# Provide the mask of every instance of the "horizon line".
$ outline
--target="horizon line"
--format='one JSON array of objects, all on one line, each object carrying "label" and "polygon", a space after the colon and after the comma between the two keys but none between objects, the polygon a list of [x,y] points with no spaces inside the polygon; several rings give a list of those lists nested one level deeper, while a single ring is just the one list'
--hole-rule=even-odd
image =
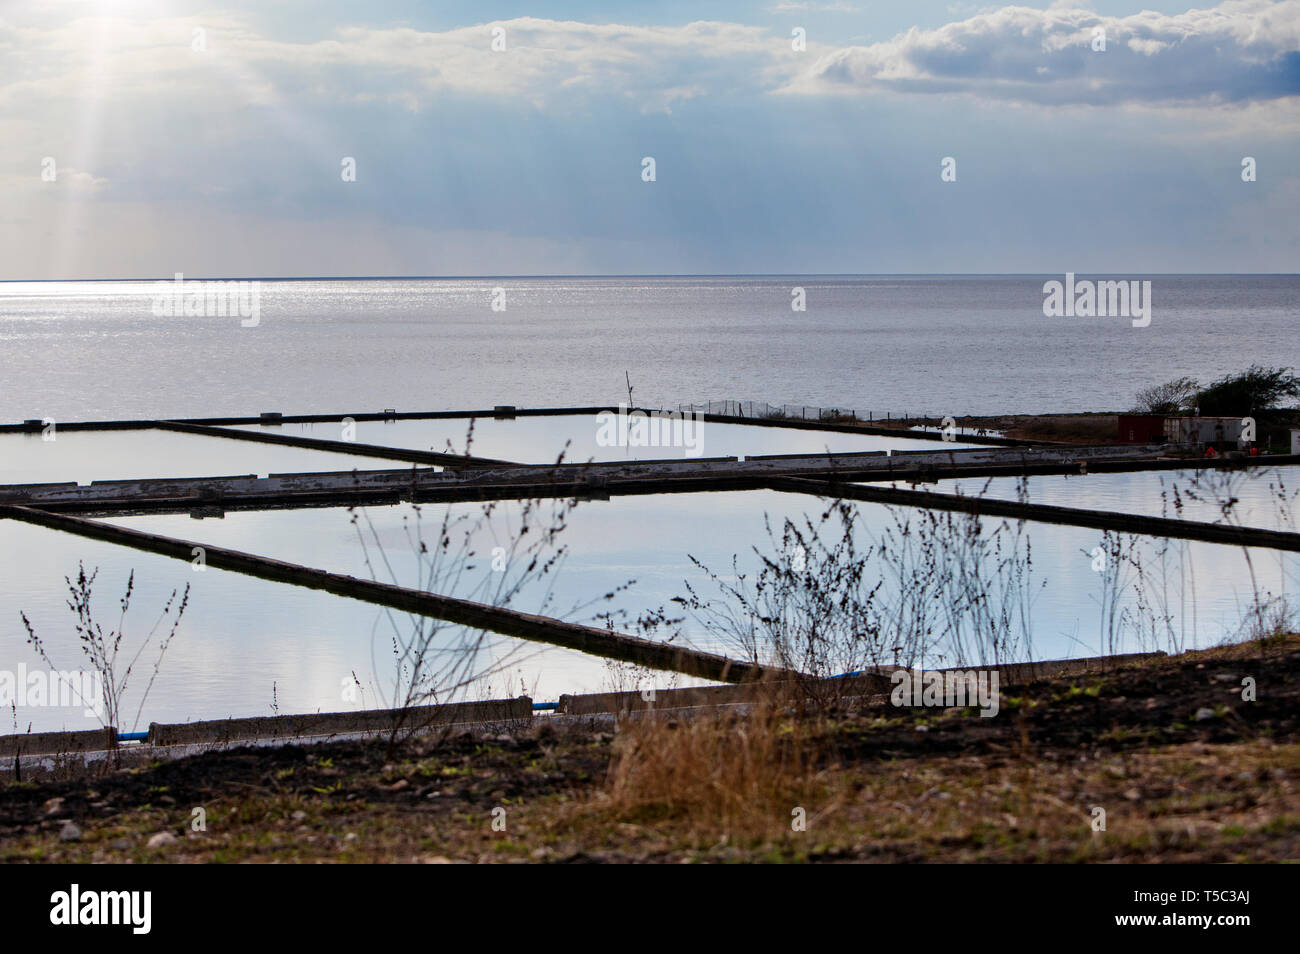
[{"label": "horizon line", "polygon": [[[747,273],[546,273],[524,274],[404,275],[214,275],[185,278],[194,281],[458,281],[474,280],[575,279],[764,278],[1035,278],[1067,272],[1034,271],[1029,272],[904,272],[862,273],[841,272],[825,273],[781,272]],[[1149,277],[1300,277],[1300,272],[1154,272],[1090,270],[1073,272],[1080,276],[1108,274]],[[0,285],[24,283],[135,282],[176,281],[174,272],[171,276],[71,278],[0,278]]]}]

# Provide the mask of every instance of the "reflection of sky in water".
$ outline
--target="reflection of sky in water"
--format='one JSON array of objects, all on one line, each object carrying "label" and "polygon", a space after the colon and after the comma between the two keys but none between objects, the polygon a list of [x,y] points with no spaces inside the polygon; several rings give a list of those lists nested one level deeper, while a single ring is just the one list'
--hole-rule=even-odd
[{"label": "reflection of sky in water", "polygon": [[59,432],[56,427],[53,440],[43,440],[40,434],[0,434],[0,483],[77,482],[155,477],[189,477],[253,475],[320,470],[378,469],[402,464],[349,455],[156,430]]},{"label": "reflection of sky in water", "polygon": [[[190,609],[149,699],[141,723],[271,713],[273,685],[280,713],[345,709],[340,688],[354,670],[367,686],[389,678],[387,611],[363,603],[211,569],[196,573],[188,564],[4,520],[0,525],[0,577],[5,581],[0,633],[0,669],[36,664],[17,617],[25,609],[62,668],[81,665],[60,578],[75,573],[78,558],[100,569],[99,599],[104,622],[116,621],[116,603],[129,570],[136,570],[136,595],[128,623],[128,643],[133,647],[172,588],[193,584]],[[556,613],[635,578],[632,589],[573,618],[586,620],[597,608],[619,607],[636,616],[703,582],[688,554],[721,571],[740,553],[742,568],[754,568],[751,545],[767,546],[764,512],[779,529],[782,518],[821,512],[817,498],[760,491],[619,498],[580,503],[563,538],[572,553],[554,583]],[[192,520],[186,514],[116,518],[111,522],[360,576],[368,574],[346,509],[230,513],[223,519]],[[1035,654],[1046,658],[1099,652],[1099,580],[1088,553],[1102,539],[1099,531],[1029,523],[1036,579],[1048,581],[1035,606]],[[145,447],[84,463],[79,479],[151,472],[243,473],[303,469],[332,454],[166,434],[168,457],[158,458]],[[1195,615],[1185,621],[1189,644],[1208,645],[1234,630],[1252,596],[1242,551],[1211,544],[1173,544],[1192,571]],[[500,640],[501,648],[520,647],[527,655],[473,693],[500,696],[527,691],[537,699],[553,700],[561,693],[612,688],[615,679],[606,663],[579,654]],[[1030,500],[1120,511],[1159,513],[1161,487],[1189,484],[1191,474],[1168,472],[1032,478]],[[415,559],[403,528],[412,508],[404,506],[367,509],[393,568],[377,575],[407,586],[416,582]],[[531,432],[482,427],[475,450],[486,455],[546,458],[554,446],[553,419]],[[706,454],[798,452],[819,435],[763,430],[753,445],[742,432],[732,445],[709,446]],[[1297,556],[1258,551],[1253,561],[1260,588],[1277,594],[1297,579]],[[1235,484],[1243,508],[1259,526],[1279,526],[1264,477]],[[19,713],[20,728],[87,727],[77,711],[28,709]],[[74,437],[106,438],[105,449],[122,434],[61,435],[56,446],[24,443],[34,453],[72,453]],[[884,507],[861,504],[866,529],[878,534],[891,520]],[[132,679],[130,715],[154,661],[146,652]],[[374,436],[359,426],[357,440],[392,439],[394,425],[376,424]],[[40,471],[40,479],[54,478],[26,454],[8,473]],[[429,539],[445,508],[428,505],[422,509]],[[537,611],[540,593],[529,592],[512,605],[523,611]],[[491,539],[481,539],[480,573],[489,573]],[[1010,497],[1015,481],[999,478],[988,492]],[[1185,515],[1212,520],[1215,513],[1202,507]],[[985,481],[961,481],[963,492],[974,493]],[[695,623],[686,624],[698,644],[708,646]],[[430,430],[415,434],[416,446],[428,446]],[[499,504],[502,515],[517,514],[517,503]],[[463,504],[455,512],[477,514],[477,505]],[[441,422],[450,437],[458,422]],[[468,584],[455,595],[472,595]]]},{"label": "reflection of sky in water", "polygon": [[[474,419],[470,451],[476,455],[533,463],[553,463],[563,451],[568,462],[595,460],[673,459],[691,456],[722,457],[766,454],[805,454],[879,451],[894,448],[900,450],[937,450],[958,448],[971,445],[824,431],[697,422],[699,454],[687,454],[684,446],[626,447],[601,446],[598,442],[599,425],[596,416],[564,416],[548,417],[522,417],[512,420]],[[355,441],[421,450],[465,452],[470,421],[464,419],[361,421],[353,423]],[[338,423],[290,424],[274,426],[248,425],[243,429],[335,440],[343,439],[345,425]],[[695,442],[695,431],[683,433],[683,439]]]},{"label": "reflection of sky in water", "polygon": [[[1030,502],[1119,513],[1143,514],[1210,522],[1226,522],[1219,501],[1236,498],[1230,514],[1232,523],[1281,530],[1296,529],[1284,522],[1283,514],[1295,511],[1295,517],[1300,520],[1300,511],[1290,506],[1300,488],[1300,470],[1268,468],[1254,471],[1155,471],[1114,474],[1031,476],[1027,482]],[[1018,499],[1016,478],[968,479],[941,481],[925,489],[976,496],[983,495],[1000,499]],[[1175,500],[1182,503],[1181,512],[1175,505]]]}]

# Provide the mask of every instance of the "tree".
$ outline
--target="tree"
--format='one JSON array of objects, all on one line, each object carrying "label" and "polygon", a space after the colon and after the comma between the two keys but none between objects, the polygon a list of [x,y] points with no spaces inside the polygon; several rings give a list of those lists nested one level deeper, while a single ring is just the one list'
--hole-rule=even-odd
[{"label": "tree", "polygon": [[1247,415],[1275,409],[1282,399],[1300,397],[1300,379],[1287,368],[1267,368],[1253,364],[1246,372],[1225,376],[1198,393],[1196,402],[1201,414],[1225,416]]},{"label": "tree", "polygon": [[1141,413],[1174,415],[1189,412],[1194,405],[1200,386],[1195,380],[1189,377],[1182,377],[1139,391],[1136,396],[1136,410]]}]

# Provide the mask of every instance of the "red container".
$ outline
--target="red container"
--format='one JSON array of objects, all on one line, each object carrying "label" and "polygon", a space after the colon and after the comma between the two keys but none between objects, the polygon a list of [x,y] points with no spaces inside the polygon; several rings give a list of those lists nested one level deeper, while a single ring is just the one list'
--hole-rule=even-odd
[{"label": "red container", "polygon": [[1165,440],[1164,426],[1165,416],[1158,415],[1119,414],[1118,419],[1118,438],[1120,442],[1142,444],[1161,443]]}]

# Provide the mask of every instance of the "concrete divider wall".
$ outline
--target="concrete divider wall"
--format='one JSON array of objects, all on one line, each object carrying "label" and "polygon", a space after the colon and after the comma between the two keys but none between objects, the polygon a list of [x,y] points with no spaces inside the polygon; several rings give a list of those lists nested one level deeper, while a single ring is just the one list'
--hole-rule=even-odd
[{"label": "concrete divider wall", "polygon": [[[527,722],[533,718],[532,699],[523,696],[513,699],[472,702],[394,709],[240,718],[177,724],[151,723],[146,744],[164,746],[385,732],[396,728],[417,731],[434,726]],[[584,716],[736,705],[754,702],[781,690],[780,684],[744,684],[663,689],[560,696],[556,715]],[[1050,677],[1110,670],[1133,662],[1166,657],[1163,651],[989,666],[976,665],[936,671],[998,671],[1000,688]],[[112,747],[118,733],[114,727],[82,731],[64,731],[0,736],[0,758],[103,752]],[[845,699],[870,699],[888,695],[895,685],[891,674],[907,667],[881,666],[853,676],[824,680],[802,690],[816,694],[828,692]]]},{"label": "concrete divider wall", "polygon": [[515,699],[413,707],[406,709],[365,710],[301,715],[254,717],[176,724],[151,723],[147,743],[158,746],[229,741],[243,739],[284,738],[366,732],[383,732],[395,729],[418,730],[432,726],[466,723],[506,722],[532,719],[532,700],[522,695]]},{"label": "concrete divider wall", "polygon": [[1017,685],[1040,679],[1069,674],[1112,669],[1138,661],[1166,657],[1166,652],[1134,653],[1072,659],[1000,665],[996,667],[963,667],[967,669],[978,669],[989,668],[998,670],[1000,685]]},{"label": "concrete divider wall", "polygon": [[118,729],[108,727],[82,731],[63,731],[40,733],[16,734],[0,736],[0,756],[7,757],[30,755],[55,755],[99,751],[112,747],[116,739]]},{"label": "concrete divider wall", "polygon": [[[909,671],[907,667],[886,665],[849,676],[817,681],[801,688],[791,684],[744,684],[632,691],[560,696],[556,711],[557,715],[588,715],[728,705],[753,702],[789,691],[794,699],[800,691],[815,696],[866,699],[890,694],[896,684],[891,675],[896,671]],[[971,671],[998,672],[999,687],[1022,684],[1055,676],[1112,669],[1133,662],[1167,656],[1164,651],[986,666],[975,664],[941,670],[924,670],[939,672]]]},{"label": "concrete divider wall", "polygon": [[878,671],[837,679],[817,680],[802,687],[795,683],[748,683],[732,685],[632,691],[561,696],[555,711],[560,715],[584,715],[725,705],[753,702],[769,698],[781,698],[784,693],[795,699],[801,693],[816,695],[830,693],[847,698],[875,695],[889,690],[891,684],[888,672],[896,667],[879,667]]}]

